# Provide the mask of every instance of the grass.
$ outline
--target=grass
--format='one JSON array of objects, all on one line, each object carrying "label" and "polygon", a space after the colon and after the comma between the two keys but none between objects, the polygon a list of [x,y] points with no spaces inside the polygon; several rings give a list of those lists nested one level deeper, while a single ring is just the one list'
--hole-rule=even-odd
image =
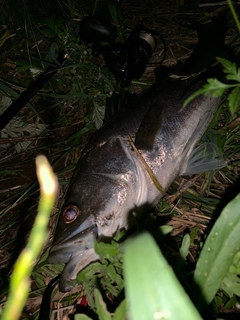
[{"label": "grass", "polygon": [[[50,64],[58,59],[58,52],[66,52],[67,58],[58,72],[30,102],[30,108],[26,107],[19,113],[0,141],[0,179],[2,187],[0,198],[0,214],[1,222],[0,231],[1,281],[0,302],[4,305],[8,288],[8,281],[13,263],[26,242],[37,210],[39,192],[33,163],[36,155],[42,153],[47,155],[59,180],[59,196],[49,224],[50,238],[56,222],[56,216],[64,197],[65,191],[75,165],[84,146],[101,121],[101,109],[112,92],[118,88],[112,75],[105,66],[102,58],[93,58],[89,48],[79,43],[78,29],[80,21],[84,14],[92,11],[99,2],[95,2],[57,1],[52,8],[50,2],[41,0],[28,2],[24,1],[2,2],[1,19],[2,23],[1,36],[8,28],[11,32],[9,38],[1,42],[3,68],[0,75],[1,102],[7,97],[13,100],[34,80],[37,71],[42,71]],[[230,131],[225,128],[233,118],[227,106],[223,108],[215,124],[214,129],[205,136],[206,139],[215,139],[230,161],[228,167],[213,174],[204,174],[188,179],[182,178],[175,181],[170,190],[171,195],[178,192],[178,196],[171,205],[163,200],[157,209],[162,213],[156,218],[151,215],[145,223],[148,227],[156,219],[158,225],[167,224],[172,226],[171,236],[167,235],[162,243],[164,253],[175,266],[175,272],[193,270],[206,232],[208,232],[209,220],[213,222],[216,218],[214,214],[226,189],[238,180],[239,172],[239,126],[233,127]],[[91,273],[91,281],[84,280],[83,284],[84,290],[88,292],[88,300],[94,310],[97,310],[92,295],[95,286],[100,287],[108,307],[113,310],[119,301],[119,293],[123,289],[121,258],[121,254],[104,260],[101,266],[97,265],[85,270]],[[32,273],[32,286],[30,295],[22,315],[22,319],[36,319],[42,295],[48,281],[62,270],[62,266],[46,265],[48,239],[41,258],[37,262]],[[181,32],[185,31],[184,46],[179,45],[180,39],[176,42],[175,34],[179,33],[179,24],[178,15],[168,18],[168,3],[166,7],[166,14],[162,16],[162,27],[166,24],[165,34],[170,34],[168,41],[169,50],[166,62],[170,64],[178,58],[186,57],[189,52],[188,46],[195,42],[195,36],[181,27]],[[120,24],[123,37],[129,25],[133,25],[143,15],[144,5],[133,6],[126,2],[123,6],[125,18]],[[70,310],[65,308],[79,303],[82,293],[80,291],[65,296],[54,291],[53,299],[58,301],[58,306],[64,315]],[[214,307],[219,311],[230,308],[239,300],[236,296],[231,297],[221,290],[216,297]],[[186,267],[175,262],[185,234],[189,233],[191,242]],[[146,21],[152,20],[153,27],[159,27],[158,13],[153,13],[148,5]],[[150,67],[142,80],[135,83],[144,85],[149,79],[145,76],[153,73]],[[174,10],[188,21],[188,17],[176,6]],[[36,132],[36,125],[44,125],[43,131]],[[90,276],[83,273],[80,277],[88,280]],[[159,7],[158,1],[153,2],[153,6]],[[96,121],[92,121],[93,113]]]},{"label": "grass", "polygon": [[[106,98],[114,88],[113,76],[104,68],[94,62],[88,47],[79,44],[78,25],[81,18],[87,7],[78,8],[74,3],[66,5],[59,2],[53,11],[46,2],[28,4],[21,0],[10,9],[7,2],[3,5],[10,24],[8,27],[12,29],[12,37],[3,43],[4,53],[3,58],[8,68],[7,53],[11,63],[7,77],[2,72],[0,81],[3,89],[1,99],[4,99],[6,95],[12,99],[16,98],[15,91],[21,93],[35,78],[33,70],[42,70],[58,56],[52,49],[53,40],[59,51],[67,52],[68,58],[65,64],[54,78],[35,96],[31,102],[32,109],[24,108],[10,124],[4,134],[1,146],[1,169],[0,178],[2,187],[0,209],[1,222],[0,235],[0,245],[3,258],[1,264],[2,293],[0,299],[4,301],[8,283],[7,279],[13,262],[24,245],[32,225],[37,207],[38,191],[38,185],[36,181],[34,162],[35,156],[40,153],[47,153],[49,157],[54,170],[58,175],[60,186],[59,199],[62,198],[80,151],[84,146],[89,133],[93,131],[94,125],[92,118],[93,110],[103,106]],[[32,274],[40,291],[34,289],[32,295],[37,296],[41,295],[46,285],[42,277],[52,277],[54,272],[44,266],[41,270],[37,266]],[[45,131],[36,133],[36,125],[40,125],[45,124]],[[53,212],[52,225],[56,220],[56,208]],[[19,126],[24,129],[19,135]],[[74,10],[69,5],[75,5]],[[13,64],[14,72],[10,70]],[[27,312],[34,313],[35,309]],[[60,272],[56,267],[55,272]]]}]

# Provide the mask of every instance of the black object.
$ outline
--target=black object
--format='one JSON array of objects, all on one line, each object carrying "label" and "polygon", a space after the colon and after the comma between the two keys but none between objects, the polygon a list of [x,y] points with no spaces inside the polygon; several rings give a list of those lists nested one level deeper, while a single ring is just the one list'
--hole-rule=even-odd
[{"label": "black object", "polygon": [[[117,59],[112,55],[112,62],[109,58],[110,54],[105,54],[105,59],[111,70],[114,74],[116,79],[120,84],[120,86],[124,88],[129,86],[133,78],[139,78],[145,71],[148,60],[151,58],[152,54],[155,50],[157,45],[156,39],[153,33],[154,32],[140,25],[133,29],[125,43],[122,46],[119,55]],[[110,62],[108,62],[108,58]]]},{"label": "black object", "polygon": [[64,60],[64,57],[62,53],[58,58],[58,60],[59,64],[53,65],[48,66],[44,72],[20,95],[3,113],[0,117],[0,132],[13,118],[29,101],[50,79],[58,70],[61,66]]},{"label": "black object", "polygon": [[60,280],[61,275],[58,275],[58,276],[51,280],[48,285],[43,294],[42,302],[41,303],[39,316],[38,320],[48,320],[50,317],[50,311],[51,295],[54,289],[59,282]]},{"label": "black object", "polygon": [[93,49],[93,54],[95,57],[99,55],[103,51],[101,47],[103,43],[111,44],[112,46],[115,41],[117,36],[117,28],[108,21],[104,19],[96,18],[89,16],[85,16],[82,20],[80,24],[80,33],[79,33],[82,41],[87,45],[91,43],[93,44],[92,51]]},{"label": "black object", "polygon": [[157,39],[159,37],[164,47],[164,56],[162,60],[159,64],[162,63],[165,58],[166,52],[166,46],[163,37],[157,32],[140,25],[134,28],[124,44],[118,43],[115,42],[117,35],[117,28],[109,22],[103,19],[88,16],[83,19],[80,24],[80,36],[82,41],[87,45],[92,44],[93,55],[96,56],[103,54],[104,58],[109,69],[114,75],[117,82],[124,88],[129,86],[133,78],[139,78],[145,71],[147,62],[148,62],[156,48],[157,44]]}]

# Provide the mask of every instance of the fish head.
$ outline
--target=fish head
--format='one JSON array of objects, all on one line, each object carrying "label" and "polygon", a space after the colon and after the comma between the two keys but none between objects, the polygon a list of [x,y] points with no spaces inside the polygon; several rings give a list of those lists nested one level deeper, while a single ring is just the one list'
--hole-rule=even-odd
[{"label": "fish head", "polygon": [[63,207],[57,226],[57,232],[55,235],[48,259],[50,263],[55,263],[66,264],[65,268],[62,274],[59,285],[60,291],[65,292],[69,291],[73,288],[71,282],[76,279],[77,273],[91,262],[96,261],[98,258],[93,248],[94,241],[97,237],[97,229],[94,216],[92,215],[85,219],[81,215],[81,211],[76,202]]},{"label": "fish head", "polygon": [[[98,148],[97,158],[95,154],[87,160],[83,160],[76,174],[71,182],[66,196],[65,203],[60,214],[50,254],[48,259],[50,263],[64,263],[66,266],[61,277],[60,284],[60,291],[65,292],[70,290],[71,286],[68,280],[74,280],[81,269],[100,258],[94,251],[94,241],[109,241],[119,229],[123,229],[128,222],[128,213],[136,195],[135,191],[136,187],[136,175],[134,171],[134,164],[126,155],[119,141],[105,147],[108,151],[110,146],[113,152],[108,155],[108,162],[101,161],[105,149]],[[122,161],[121,156],[124,156],[125,163]]]}]

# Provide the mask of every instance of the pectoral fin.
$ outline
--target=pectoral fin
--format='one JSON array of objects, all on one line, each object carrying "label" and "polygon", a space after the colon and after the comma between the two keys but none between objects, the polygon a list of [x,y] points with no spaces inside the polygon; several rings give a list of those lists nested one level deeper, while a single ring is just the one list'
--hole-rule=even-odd
[{"label": "pectoral fin", "polygon": [[203,143],[192,151],[191,155],[188,161],[184,166],[180,172],[180,176],[189,175],[190,175],[207,171],[219,169],[226,166],[228,164],[228,160],[215,144],[211,143]]},{"label": "pectoral fin", "polygon": [[163,109],[157,105],[151,106],[144,118],[137,132],[134,144],[135,144],[136,148],[142,150],[152,150],[154,144],[155,138],[162,124],[163,114]]}]

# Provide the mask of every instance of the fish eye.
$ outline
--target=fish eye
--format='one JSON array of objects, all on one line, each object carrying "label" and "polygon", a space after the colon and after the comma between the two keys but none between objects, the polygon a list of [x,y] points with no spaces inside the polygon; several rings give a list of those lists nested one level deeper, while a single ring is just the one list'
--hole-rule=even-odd
[{"label": "fish eye", "polygon": [[66,207],[63,211],[62,215],[64,222],[68,224],[69,223],[71,223],[76,220],[77,217],[79,216],[80,212],[79,208],[77,206],[73,205],[70,205]]}]

